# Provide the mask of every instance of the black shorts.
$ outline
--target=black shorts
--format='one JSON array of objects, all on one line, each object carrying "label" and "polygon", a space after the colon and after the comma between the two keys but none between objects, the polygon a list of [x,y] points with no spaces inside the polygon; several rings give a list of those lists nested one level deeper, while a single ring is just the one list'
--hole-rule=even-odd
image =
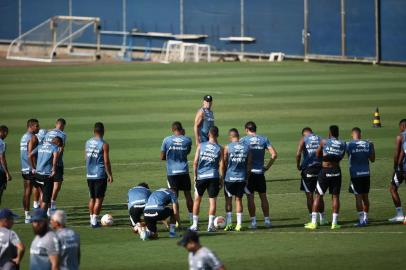
[{"label": "black shorts", "polygon": [[107,179],[95,179],[89,180],[88,178],[87,183],[88,181],[89,195],[91,199],[101,198],[104,198],[107,188]]},{"label": "black shorts", "polygon": [[22,176],[23,180],[30,181],[36,180],[35,179],[35,178],[33,174],[29,173],[27,174],[22,174]]},{"label": "black shorts", "polygon": [[315,192],[318,178],[321,168],[320,166],[313,166],[302,170],[301,175],[301,181],[300,190],[305,192],[308,193],[313,193]]},{"label": "black shorts", "polygon": [[218,196],[220,189],[220,182],[218,178],[209,178],[211,179],[197,180],[196,179],[195,186],[195,190],[201,198],[201,195],[202,197],[207,189],[209,197],[210,198],[215,198]]},{"label": "black shorts", "polygon": [[393,174],[391,182],[391,184],[397,188],[405,181],[406,177],[406,172],[395,171]]},{"label": "black shorts", "polygon": [[2,171],[0,173],[0,204],[1,202],[2,195],[4,190],[6,190],[7,184],[7,180],[6,173]]},{"label": "black shorts", "polygon": [[264,174],[257,174],[251,173],[248,180],[247,187],[247,194],[252,194],[255,192],[262,193],[266,193],[267,188],[266,186],[266,182]]},{"label": "black shorts", "polygon": [[245,181],[243,183],[242,181],[236,182],[227,182],[226,180],[224,187],[224,193],[226,197],[230,197],[234,196],[240,198],[242,198],[246,191],[246,185],[247,185]]},{"label": "black shorts", "polygon": [[144,207],[140,207],[132,206],[129,210],[130,221],[132,225],[133,226],[134,226],[139,222],[141,221],[141,216],[142,216],[144,211]]},{"label": "black shorts", "polygon": [[191,189],[191,180],[189,174],[183,174],[179,175],[173,175],[167,176],[168,186],[170,189],[177,190],[190,191]]},{"label": "black shorts", "polygon": [[329,189],[329,193],[333,195],[339,195],[341,190],[342,177],[340,168],[322,168],[317,181],[317,187],[316,191],[321,195],[325,195],[325,194]]},{"label": "black shorts", "polygon": [[50,203],[51,201],[53,189],[53,182],[54,184],[53,178],[47,175],[42,175],[36,174],[35,177],[35,182],[39,184],[38,188],[39,187],[40,187],[42,191],[42,201],[45,203]]},{"label": "black shorts", "polygon": [[368,194],[370,189],[370,176],[363,176],[365,177],[361,177],[351,178],[351,180],[349,188],[349,192],[354,194],[355,195],[364,194]]},{"label": "black shorts", "polygon": [[54,182],[62,182],[63,180],[64,171],[64,167],[62,166],[57,166],[56,169],[54,177],[53,176]]},{"label": "black shorts", "polygon": [[144,219],[146,223],[148,230],[155,233],[157,232],[157,226],[156,226],[158,221],[166,220],[169,216],[170,217],[174,215],[173,209],[168,207],[165,208],[160,210],[156,210],[152,209],[144,210]]}]

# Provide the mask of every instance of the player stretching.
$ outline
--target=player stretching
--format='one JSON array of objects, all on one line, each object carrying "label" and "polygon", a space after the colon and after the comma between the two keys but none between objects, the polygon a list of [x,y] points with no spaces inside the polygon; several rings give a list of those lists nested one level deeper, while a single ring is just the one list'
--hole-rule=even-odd
[{"label": "player stretching", "polygon": [[405,219],[404,213],[401,205],[401,201],[400,197],[398,193],[398,189],[400,185],[405,179],[406,164],[403,164],[403,166],[399,166],[399,160],[401,160],[402,154],[402,147],[406,140],[406,119],[402,119],[399,123],[400,134],[396,138],[396,143],[394,155],[394,171],[392,179],[390,188],[390,192],[392,196],[392,199],[396,208],[396,216],[388,220],[391,222],[403,222]]},{"label": "player stretching", "polygon": [[329,126],[329,137],[327,140],[323,140],[317,150],[317,155],[323,158],[322,168],[317,181],[317,190],[313,205],[311,222],[304,225],[306,229],[317,229],[317,213],[320,212],[320,203],[321,199],[325,194],[328,188],[331,195],[332,193],[332,203],[333,213],[331,229],[338,229],[341,227],[338,223],[338,217],[340,205],[339,194],[340,194],[342,178],[341,172],[340,163],[345,154],[345,150],[346,146],[345,142],[338,139],[339,135],[339,128],[335,125]]},{"label": "player stretching", "polygon": [[98,216],[101,210],[107,187],[107,182],[112,184],[113,178],[109,154],[109,144],[103,140],[104,132],[104,125],[100,122],[96,122],[94,128],[94,137],[88,140],[85,145],[86,165],[87,179],[90,197],[88,206],[89,210],[91,227],[96,228],[100,227],[100,223],[98,221]]},{"label": "player stretching", "polygon": [[65,125],[66,127],[66,122],[64,118],[59,118],[56,122],[55,129],[50,130],[46,135],[45,140],[49,142],[52,141],[53,138],[57,136],[61,138],[62,138],[63,144],[60,148],[60,155],[58,161],[54,178],[54,184],[51,203],[51,210],[56,210],[56,201],[57,197],[62,185],[64,171],[63,158],[64,148],[66,143],[66,139],[67,137],[64,131]]},{"label": "player stretching", "polygon": [[162,143],[160,156],[162,160],[166,160],[167,170],[167,177],[168,187],[174,191],[177,197],[179,196],[179,190],[183,190],[186,200],[186,204],[189,214],[189,220],[192,220],[193,202],[191,192],[191,182],[189,174],[188,162],[187,157],[191,150],[192,140],[188,137],[184,136],[184,131],[181,122],[172,122],[172,129],[173,135],[165,138]]},{"label": "player stretching", "polygon": [[203,97],[203,104],[202,108],[198,111],[195,117],[194,128],[194,132],[196,143],[196,145],[200,144],[201,142],[205,142],[209,140],[209,131],[212,126],[214,126],[214,115],[212,111],[211,112],[212,103],[213,99],[211,95],[207,95]]},{"label": "player stretching", "polygon": [[128,191],[128,209],[131,223],[133,231],[136,233],[138,232],[139,224],[142,215],[146,204],[151,193],[150,189],[148,184],[143,182],[132,188]]},{"label": "player stretching", "polygon": [[[248,145],[252,154],[252,166],[251,173],[249,177],[246,191],[247,193],[248,207],[251,223],[249,228],[256,229],[257,224],[256,217],[256,208],[254,198],[254,191],[258,192],[261,201],[261,205],[264,217],[264,225],[269,228],[272,227],[269,215],[269,204],[266,192],[265,172],[271,168],[277,157],[277,152],[270,142],[268,138],[256,134],[257,128],[255,122],[250,121],[245,124],[245,131],[247,135],[239,140],[244,144]],[[264,165],[265,150],[270,153],[271,157],[267,165],[265,167]]]},{"label": "player stretching", "polygon": [[36,155],[33,154],[33,151],[36,147],[38,143],[38,139],[35,135],[39,130],[39,123],[37,119],[29,119],[27,122],[27,129],[26,133],[22,137],[20,143],[20,151],[21,171],[24,182],[23,206],[25,213],[25,223],[30,223],[30,217],[29,213],[30,207],[30,200],[33,184],[33,174],[35,173]]},{"label": "player stretching", "polygon": [[355,226],[362,227],[368,224],[369,201],[368,196],[370,185],[370,174],[369,161],[374,162],[375,160],[375,154],[374,145],[370,142],[366,140],[361,140],[361,130],[357,127],[353,127],[351,135],[353,140],[347,144],[347,151],[349,159],[349,167],[351,179],[349,190],[349,192],[355,194],[356,204],[356,208],[358,212],[359,221]]},{"label": "player stretching", "polygon": [[193,223],[189,230],[198,231],[198,217],[200,210],[200,206],[203,194],[207,189],[209,197],[209,219],[207,232],[211,232],[215,231],[213,222],[214,222],[216,211],[216,203],[218,194],[223,182],[223,175],[221,175],[224,169],[223,149],[217,142],[218,135],[219,131],[217,127],[214,126],[209,129],[209,141],[199,144],[196,150],[194,161],[195,196],[193,207]]},{"label": "player stretching", "polygon": [[242,213],[243,211],[242,198],[245,192],[245,188],[247,184],[247,180],[251,170],[252,156],[247,145],[239,142],[239,133],[237,129],[231,128],[228,133],[230,142],[224,149],[224,160],[226,168],[224,189],[226,204],[226,225],[225,230],[230,231],[234,229],[232,223],[232,198],[235,197],[236,205],[236,210],[237,224],[235,228],[236,232],[242,230]]},{"label": "player stretching", "polygon": [[8,127],[4,125],[0,126],[0,205],[3,193],[7,186],[7,182],[12,180],[11,174],[9,172],[7,164],[6,155],[6,145],[4,141],[8,134]]},{"label": "player stretching", "polygon": [[[310,218],[311,216],[314,198],[314,193],[316,189],[317,180],[321,167],[322,158],[317,156],[316,151],[320,145],[321,139],[318,135],[315,135],[310,127],[305,127],[302,131],[302,137],[298,144],[296,158],[297,169],[301,172],[301,183],[300,190],[304,191],[306,195],[307,201],[307,206],[309,213]],[[320,210],[319,215],[320,221],[320,225],[327,225],[328,223],[325,218],[324,209],[324,202],[323,198],[320,198]],[[301,161],[302,155],[303,153],[303,158]]]}]

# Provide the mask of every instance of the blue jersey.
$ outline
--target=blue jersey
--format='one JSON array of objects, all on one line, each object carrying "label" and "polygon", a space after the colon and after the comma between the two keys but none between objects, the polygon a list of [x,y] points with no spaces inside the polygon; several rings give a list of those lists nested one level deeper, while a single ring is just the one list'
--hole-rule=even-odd
[{"label": "blue jersey", "polygon": [[153,192],[148,199],[146,206],[145,205],[145,210],[151,209],[156,210],[160,210],[164,209],[167,205],[177,203],[177,199],[176,195],[172,190],[163,188],[162,189],[158,189],[158,190]]},{"label": "blue jersey", "polygon": [[26,132],[22,137],[20,143],[20,156],[21,168],[22,174],[27,174],[31,173],[32,169],[31,162],[29,161],[28,152],[28,146],[29,142],[34,135],[32,133],[28,132]]},{"label": "blue jersey", "polygon": [[347,145],[347,151],[349,158],[349,168],[351,177],[354,178],[368,176],[370,175],[369,160],[370,155],[374,152],[373,145],[367,141],[363,140],[351,140]]},{"label": "blue jersey", "polygon": [[47,142],[46,142],[39,146],[38,151],[37,163],[36,172],[41,175],[51,175],[53,164],[53,155],[54,153],[58,153],[59,149],[58,148],[55,144]]},{"label": "blue jersey", "polygon": [[405,131],[401,133],[402,139],[402,151],[404,152],[403,163],[403,171],[406,172],[406,131]]},{"label": "blue jersey", "polygon": [[188,164],[187,157],[191,150],[192,142],[190,138],[185,136],[177,136],[173,135],[165,138],[163,142],[161,147],[161,151],[165,153],[166,157],[167,173],[168,176],[173,175],[179,175],[188,174],[189,170],[188,169]]},{"label": "blue jersey", "polygon": [[228,145],[227,151],[228,153],[227,169],[225,177],[225,182],[241,182],[246,181],[247,171],[247,165],[248,159],[249,149],[248,145],[238,142],[233,142]]},{"label": "blue jersey", "polygon": [[[4,154],[5,154],[6,150],[6,146],[5,142],[1,139],[0,140],[0,156]],[[4,172],[5,171],[1,163],[0,165],[0,172]]]},{"label": "blue jersey", "polygon": [[302,170],[303,170],[310,167],[320,165],[322,160],[322,158],[317,156],[316,151],[320,145],[321,141],[320,137],[314,134],[310,134],[310,135],[304,137],[304,142],[303,155],[302,162],[300,166]]},{"label": "blue jersey", "polygon": [[104,158],[104,153],[103,149],[104,141],[102,138],[93,138],[89,139],[86,143],[85,147],[86,157],[86,167],[87,179],[92,180],[98,180],[107,178],[107,175],[105,171]]},{"label": "blue jersey", "polygon": [[[62,140],[63,146],[65,146],[66,140],[67,137],[65,132],[55,128],[47,132],[45,137],[45,141],[50,142],[52,142],[53,138],[58,137],[60,137]],[[57,166],[63,166],[63,153],[62,151],[59,157]]]},{"label": "blue jersey", "polygon": [[204,116],[204,117],[199,129],[199,133],[201,142],[207,142],[209,139],[208,134],[211,127],[214,126],[214,113],[210,110],[206,108],[201,108],[200,110],[203,112]]},{"label": "blue jersey", "polygon": [[326,161],[337,162],[341,161],[345,154],[346,145],[345,142],[332,137],[326,140],[323,146],[323,161]]},{"label": "blue jersey", "polygon": [[146,204],[151,194],[150,190],[144,187],[140,186],[138,186],[131,188],[128,192],[128,210],[132,207],[141,208],[145,207]]},{"label": "blue jersey", "polygon": [[38,133],[36,134],[35,134],[38,139],[38,144],[32,151],[33,154],[37,155],[39,147],[39,146],[43,144],[45,140],[45,138],[47,131],[46,129],[40,129]]},{"label": "blue jersey", "polygon": [[202,180],[206,179],[219,178],[219,163],[221,156],[221,148],[219,144],[214,144],[210,142],[205,142],[200,144],[200,149],[197,170],[197,180]]},{"label": "blue jersey", "polygon": [[272,145],[268,138],[263,136],[258,135],[252,136],[254,135],[248,135],[240,139],[240,143],[241,142],[249,146],[250,151],[252,154],[252,167],[251,172],[255,174],[263,174],[265,152],[268,148],[272,146]]}]

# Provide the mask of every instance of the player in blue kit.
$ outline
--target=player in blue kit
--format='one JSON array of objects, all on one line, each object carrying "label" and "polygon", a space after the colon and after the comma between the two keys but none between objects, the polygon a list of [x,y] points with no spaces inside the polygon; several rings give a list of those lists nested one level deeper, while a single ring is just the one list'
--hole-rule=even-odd
[{"label": "player in blue kit", "polygon": [[12,177],[8,169],[6,157],[6,145],[4,141],[8,135],[8,127],[1,124],[0,129],[0,203],[1,205],[1,200],[3,193],[7,186],[7,182],[12,180]]},{"label": "player in blue kit", "polygon": [[161,148],[161,155],[160,153],[161,160],[166,160],[167,178],[168,187],[174,191],[177,197],[179,196],[179,192],[181,189],[184,193],[186,201],[186,205],[189,213],[189,219],[192,220],[193,202],[191,194],[191,182],[189,174],[189,170],[187,157],[191,151],[192,141],[188,136],[184,136],[184,130],[180,122],[177,121],[172,123],[172,129],[173,135],[166,137],[163,141]]},{"label": "player in blue kit", "polygon": [[[247,135],[239,140],[244,144],[248,145],[252,154],[252,166],[251,173],[249,177],[246,192],[247,192],[248,208],[251,222],[249,228],[256,229],[257,225],[256,216],[256,208],[254,198],[254,193],[258,192],[261,202],[261,206],[264,217],[264,224],[267,228],[271,228],[272,226],[269,214],[269,204],[266,192],[265,172],[269,170],[277,158],[277,152],[269,140],[269,139],[256,133],[257,127],[253,121],[250,121],[245,124],[245,131]],[[269,152],[271,158],[265,167],[264,164],[265,152]]]},{"label": "player in blue kit", "polygon": [[[39,184],[34,181],[32,192],[33,198],[33,208],[35,209],[40,207],[40,201],[42,194],[41,188],[40,188]],[[38,140],[38,144],[36,148],[34,149],[32,153],[36,155],[37,155],[39,146],[43,144],[45,140],[45,138],[47,131],[46,129],[40,129],[36,135]]]},{"label": "player in blue kit", "polygon": [[157,228],[157,221],[164,221],[170,217],[169,233],[169,237],[176,237],[176,223],[180,224],[179,211],[178,201],[175,193],[170,189],[166,189],[162,188],[155,191],[151,194],[145,206],[144,213],[144,219],[146,223],[148,229],[150,233],[150,238],[154,239],[158,237]]},{"label": "player in blue kit", "polygon": [[[42,199],[41,206],[44,210],[48,210],[51,201],[52,194],[53,188],[53,179],[56,174],[56,169],[59,156],[60,152],[59,147],[63,146],[63,142],[61,138],[57,136],[53,138],[51,142],[46,141],[41,145],[39,146],[38,151],[37,164],[36,169],[35,180],[41,185],[42,193]],[[50,215],[49,210],[48,212],[48,216]]]},{"label": "player in blue kit", "polygon": [[27,131],[22,137],[20,141],[20,157],[22,177],[24,181],[23,206],[25,213],[25,223],[30,223],[30,217],[29,213],[30,207],[30,199],[32,191],[33,186],[36,162],[36,154],[32,152],[34,151],[38,144],[38,138],[34,135],[38,133],[40,128],[38,119],[29,119],[27,122]]},{"label": "player in blue kit", "polygon": [[370,205],[368,195],[370,188],[370,171],[369,162],[375,162],[375,152],[373,143],[366,140],[361,140],[361,131],[359,127],[354,127],[351,134],[352,140],[347,145],[347,151],[349,159],[349,168],[351,179],[349,190],[349,192],[355,194],[357,213],[358,211],[359,221],[355,226],[362,227],[368,224],[368,214]]},{"label": "player in blue kit", "polygon": [[329,138],[322,141],[317,151],[317,156],[322,157],[323,158],[321,171],[318,178],[316,186],[317,190],[313,205],[311,221],[310,223],[305,224],[305,228],[313,230],[317,228],[317,215],[320,210],[320,201],[327,191],[328,189],[332,197],[332,201],[333,215],[331,229],[339,229],[341,225],[338,225],[338,217],[340,206],[340,202],[339,197],[341,189],[342,177],[340,163],[345,154],[346,146],[345,142],[338,139],[339,135],[339,128],[335,125],[329,126]]},{"label": "player in blue kit", "polygon": [[[301,181],[300,190],[304,191],[306,195],[307,201],[307,207],[309,212],[309,216],[311,216],[314,198],[318,176],[321,169],[322,158],[317,156],[316,151],[320,145],[321,139],[318,135],[314,134],[310,127],[306,127],[302,129],[302,136],[298,144],[296,156],[296,162],[297,168],[301,173]],[[320,209],[319,211],[320,225],[327,225],[328,223],[325,218],[324,209],[324,202],[323,198],[320,198]]]},{"label": "player in blue kit", "polygon": [[209,139],[209,131],[212,126],[214,126],[214,114],[212,110],[211,111],[212,103],[213,99],[211,95],[207,95],[203,97],[203,105],[196,114],[195,118],[194,127],[194,133],[195,137],[196,145],[200,144],[202,142],[207,142]]},{"label": "player in blue kit", "polygon": [[394,155],[394,171],[390,187],[390,191],[394,204],[396,208],[396,215],[388,220],[391,222],[402,222],[406,219],[402,208],[401,201],[398,191],[398,189],[402,183],[406,178],[406,162],[403,156],[402,151],[402,147],[406,140],[406,119],[402,119],[399,123],[399,127],[400,133],[396,138],[396,143]]},{"label": "player in blue kit", "polygon": [[211,232],[215,231],[214,222],[216,211],[216,206],[217,198],[220,189],[223,185],[224,160],[223,157],[223,149],[217,142],[219,132],[218,127],[214,126],[209,129],[209,141],[200,143],[196,150],[194,161],[195,197],[193,208],[193,223],[189,230],[198,231],[198,217],[200,210],[201,199],[207,189],[209,197],[209,219],[207,232]]},{"label": "player in blue kit", "polygon": [[[230,143],[224,147],[224,156],[225,170],[224,189],[226,204],[225,206],[226,210],[226,225],[225,230],[228,231],[234,230],[241,231],[242,227],[242,217],[243,209],[242,200],[251,170],[252,156],[248,145],[239,142],[239,133],[237,129],[233,128],[230,129],[228,134]],[[236,212],[237,224],[235,229],[232,224],[232,200],[233,196],[235,197],[236,207]]]},{"label": "player in blue kit", "polygon": [[94,136],[86,142],[85,147],[86,169],[86,173],[90,199],[88,205],[90,217],[90,224],[92,228],[96,228],[101,227],[98,218],[101,210],[107,187],[107,183],[113,183],[113,178],[109,154],[109,144],[103,140],[105,131],[103,123],[97,122],[94,126]]},{"label": "player in blue kit", "polygon": [[133,231],[137,233],[138,232],[139,224],[140,220],[141,222],[141,217],[143,214],[144,209],[149,197],[151,194],[151,192],[148,184],[143,182],[132,188],[128,191],[128,200],[127,198],[128,205],[128,209],[131,223]]},{"label": "player in blue kit", "polygon": [[60,148],[60,154],[57,165],[55,177],[54,175],[54,186],[52,195],[51,206],[51,210],[56,210],[56,201],[57,197],[62,185],[64,170],[63,158],[64,148],[66,143],[67,137],[65,132],[64,131],[66,124],[66,120],[62,118],[58,118],[56,122],[55,127],[54,129],[48,131],[45,138],[45,141],[51,141],[54,137],[58,136],[58,137],[62,138],[63,144]]}]

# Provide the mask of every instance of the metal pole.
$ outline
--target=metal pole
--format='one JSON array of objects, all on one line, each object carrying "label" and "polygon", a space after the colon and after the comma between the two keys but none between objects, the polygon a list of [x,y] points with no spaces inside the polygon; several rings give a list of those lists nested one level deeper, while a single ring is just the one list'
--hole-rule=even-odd
[{"label": "metal pole", "polygon": [[179,12],[180,12],[179,16],[181,17],[179,17],[180,23],[179,21],[180,25],[180,34],[184,34],[184,0],[180,0],[180,8]]},{"label": "metal pole", "polygon": [[[72,52],[72,36],[71,38],[72,34],[72,20],[69,20],[69,31],[70,37],[68,47],[68,51],[71,52]],[[68,15],[71,16],[72,16],[72,0],[68,0]]]},{"label": "metal pole", "polygon": [[126,31],[127,33],[126,20],[126,8],[127,10],[126,0],[122,0],[122,31],[124,32],[122,44],[123,48],[123,51],[125,51],[126,47],[127,40],[127,36]]},{"label": "metal pole", "polygon": [[375,64],[379,64],[381,59],[380,37],[381,36],[380,21],[380,0],[375,0],[375,45],[376,55]]},{"label": "metal pole", "polygon": [[[243,37],[244,37],[245,33],[244,35],[244,0],[240,0],[240,36]],[[243,60],[244,56],[244,43],[245,42],[241,41],[240,45],[241,55],[241,59],[239,60]]]},{"label": "metal pole", "polygon": [[342,58],[345,58],[346,54],[346,27],[345,8],[345,0],[341,0],[341,54]]},{"label": "metal pole", "polygon": [[18,36],[21,36],[22,32],[22,5],[21,1],[23,0],[19,0],[18,3]]},{"label": "metal pole", "polygon": [[304,0],[304,27],[302,35],[303,35],[304,51],[304,61],[306,62],[310,61],[308,59],[308,0]]}]

